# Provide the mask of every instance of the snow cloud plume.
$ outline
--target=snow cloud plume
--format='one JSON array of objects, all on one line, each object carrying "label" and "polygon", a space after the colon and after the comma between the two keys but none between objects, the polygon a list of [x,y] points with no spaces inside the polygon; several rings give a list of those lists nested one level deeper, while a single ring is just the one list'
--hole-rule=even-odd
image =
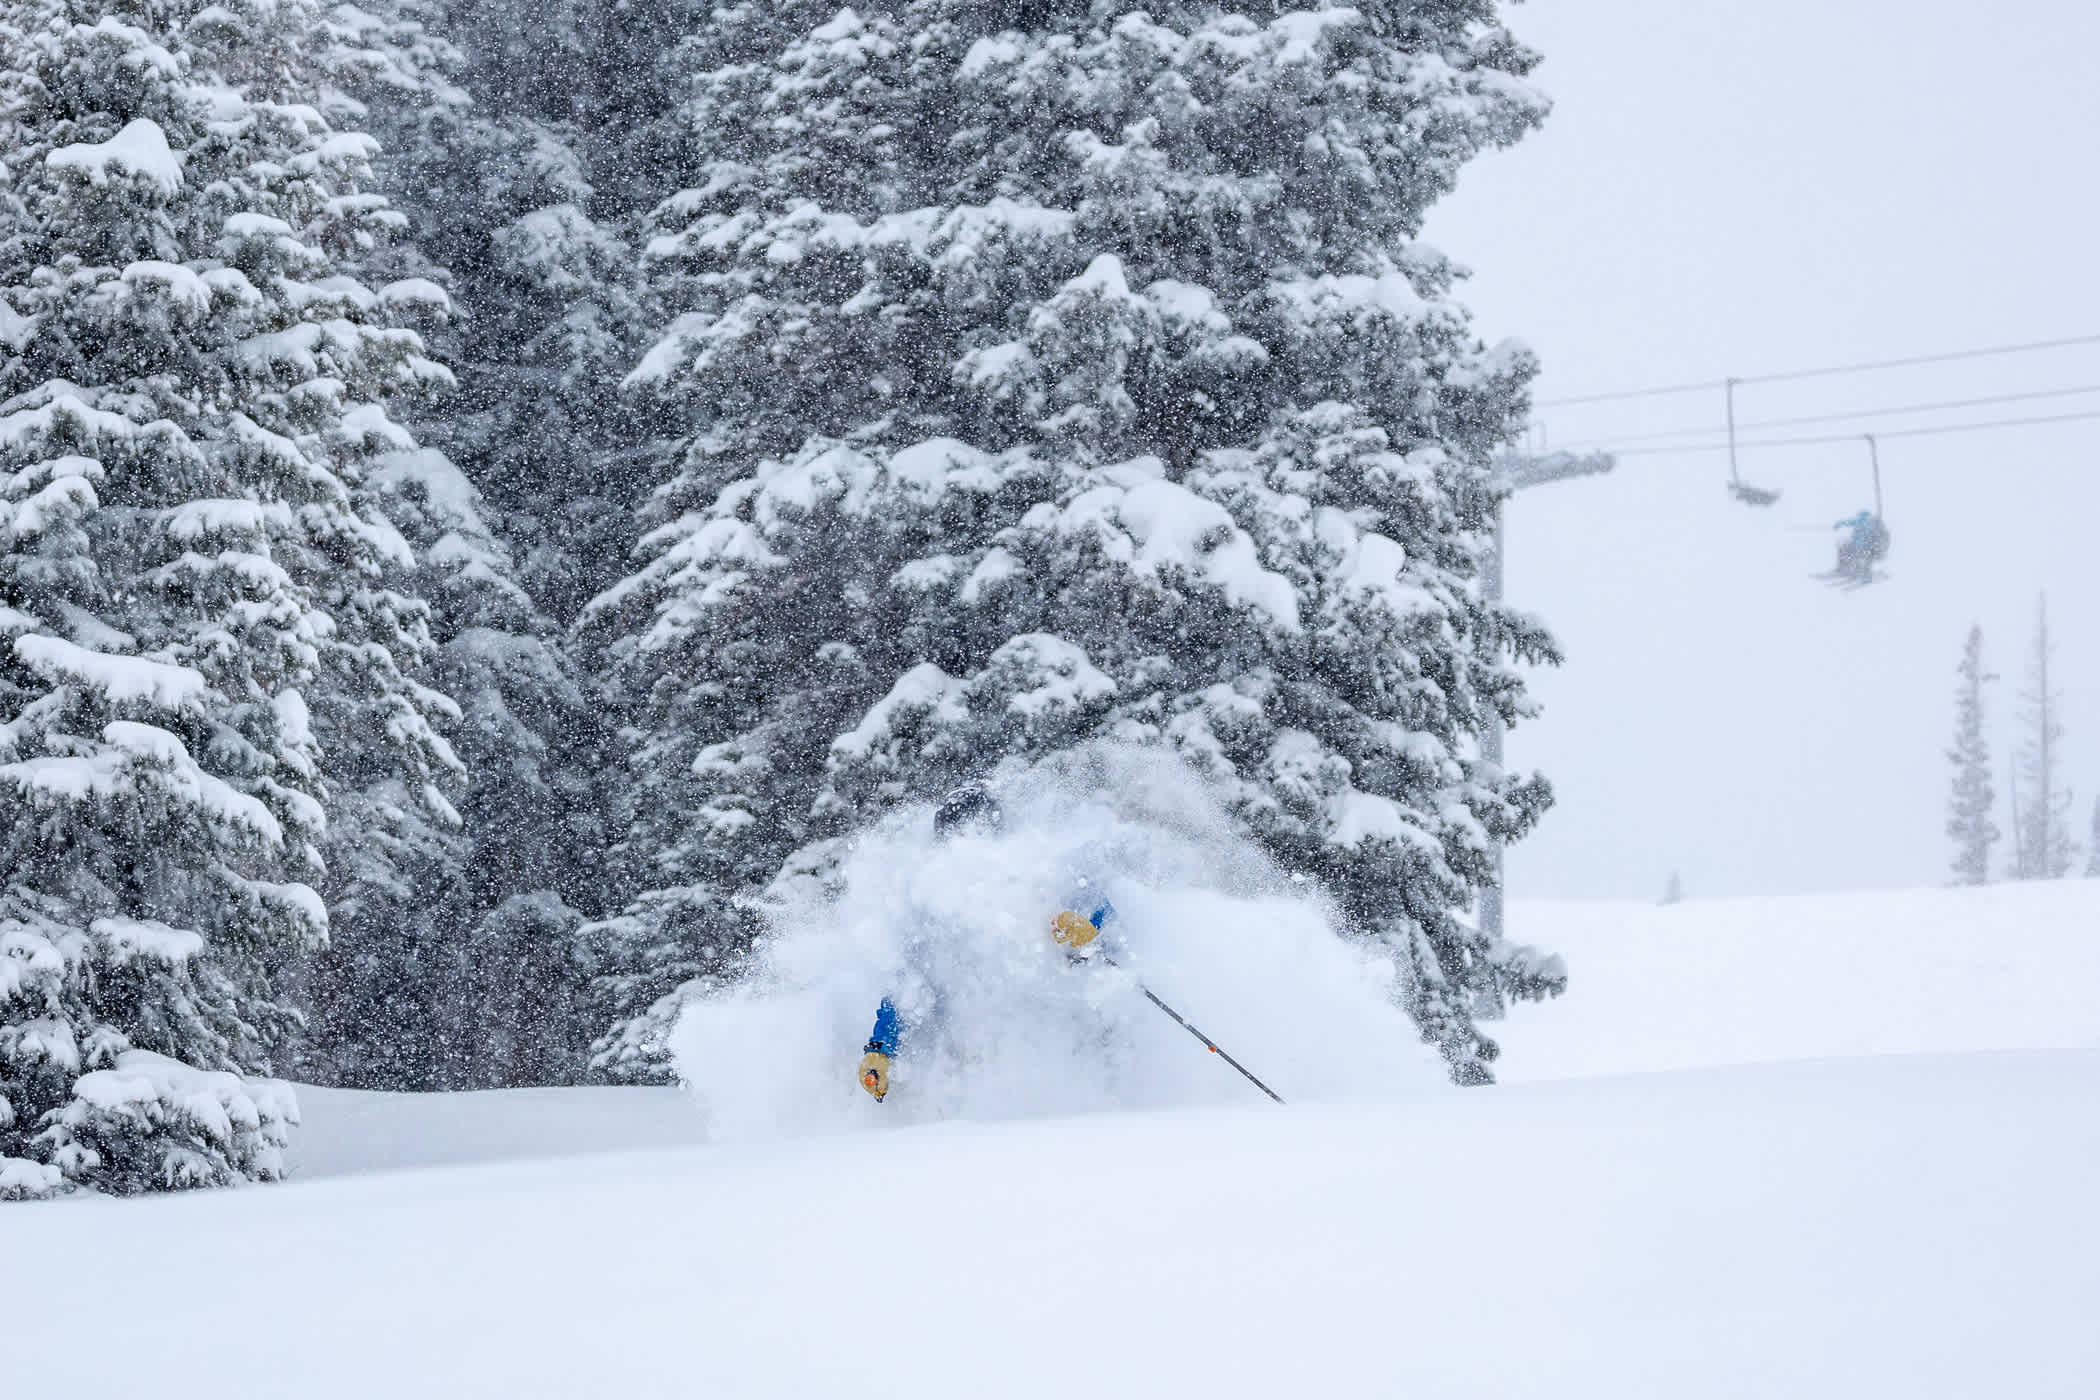
[{"label": "snow cloud plume", "polygon": [[[1261,1093],[1144,997],[1146,986],[1291,1102],[1420,1092],[1441,1082],[1444,1068],[1393,1002],[1393,962],[1338,936],[1328,906],[1237,834],[1197,777],[1166,756],[1093,748],[998,785],[1004,824],[936,839],[928,806],[902,807],[843,853],[830,898],[811,888],[784,896],[756,974],[734,990],[693,1003],[673,1039],[680,1069],[720,1141],[858,1131],[951,1119],[996,1119],[1180,1106],[1262,1103]],[[894,1001],[904,1025],[889,1098],[877,1105],[859,1089],[854,1072],[883,997]],[[1075,965],[1049,935],[1052,915],[1105,898],[1115,908],[1092,960]]]}]

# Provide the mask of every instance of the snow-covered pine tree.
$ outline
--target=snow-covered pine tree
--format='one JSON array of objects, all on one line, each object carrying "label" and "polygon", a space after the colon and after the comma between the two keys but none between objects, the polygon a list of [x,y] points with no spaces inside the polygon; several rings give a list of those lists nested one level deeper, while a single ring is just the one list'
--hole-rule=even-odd
[{"label": "snow-covered pine tree", "polygon": [[2029,663],[2027,688],[2021,692],[2023,741],[2019,751],[2019,777],[2024,800],[2017,803],[2014,818],[2019,833],[2014,879],[2057,879],[2069,873],[2075,850],[2069,827],[2073,796],[2062,776],[2061,741],[2064,737],[2060,694],[2051,686],[2050,671],[2053,653],[2045,597],[2038,599],[2036,628]]},{"label": "snow-covered pine tree", "polygon": [[1989,882],[1991,849],[2001,834],[1992,819],[1995,801],[1984,715],[1984,685],[1997,678],[1986,671],[1982,656],[1983,636],[1980,625],[1971,625],[1957,673],[1955,734],[1952,745],[1945,753],[1953,769],[1946,832],[1956,849],[1952,869],[1956,885],[1979,885]]},{"label": "snow-covered pine tree", "polygon": [[[624,180],[650,168],[652,65],[635,55],[668,53],[671,4],[571,7],[552,19],[525,6],[395,0],[332,11],[333,66],[358,123],[382,137],[381,173],[402,191],[412,233],[393,253],[395,272],[444,280],[453,295],[429,336],[453,356],[463,382],[435,411],[407,416],[427,446],[392,458],[393,512],[423,559],[445,577],[429,579],[442,685],[468,712],[457,739],[474,777],[460,804],[470,840],[461,889],[425,916],[432,928],[466,929],[464,980],[446,993],[455,1010],[446,1085],[569,1081],[583,1073],[581,1024],[572,1013],[579,909],[596,910],[604,826],[594,812],[611,735],[576,683],[556,621],[610,576],[631,543],[635,464],[650,460],[649,440],[605,386],[624,370],[636,332],[630,253],[618,232],[638,214]],[[611,197],[586,178],[595,163],[615,170]],[[428,446],[447,442],[459,467]]]},{"label": "snow-covered pine tree", "polygon": [[1390,946],[1407,972],[1408,1008],[1463,1082],[1486,1081],[1495,1048],[1475,1022],[1565,983],[1559,960],[1485,938],[1456,916],[1550,801],[1544,780],[1507,774],[1477,756],[1485,717],[1531,712],[1513,662],[1554,656],[1538,623],[1481,601],[1475,582],[1494,502],[1487,462],[1521,416],[1533,358],[1519,346],[1483,347],[1451,294],[1458,270],[1416,239],[1424,211],[1479,149],[1515,140],[1545,113],[1523,76],[1535,61],[1480,0],[1319,10],[925,0],[848,9],[802,2],[723,4],[687,51],[695,76],[685,115],[702,178],[661,205],[647,253],[659,296],[678,313],[631,381],[683,410],[694,424],[676,471],[648,508],[643,567],[592,605],[583,632],[633,733],[627,910],[600,926],[615,1024],[600,1048],[606,1069],[639,1077],[661,1072],[663,1034],[684,996],[733,971],[759,926],[754,898],[779,876],[823,870],[828,843],[885,805],[999,764],[1035,762],[1097,736],[1171,746],[1212,778],[1247,830],[1334,895],[1358,934]]},{"label": "snow-covered pine tree", "polygon": [[437,843],[391,843],[397,868],[405,851],[425,852],[413,868],[422,875],[367,895],[364,925],[338,935],[314,988],[316,1020],[301,1069],[326,1082],[392,1089],[478,1088],[575,1081],[582,1076],[588,1036],[572,1008],[581,982],[574,937],[581,918],[564,898],[586,879],[587,863],[576,856],[600,843],[587,815],[591,793],[556,749],[566,735],[590,736],[597,730],[547,623],[516,584],[510,556],[479,515],[478,495],[451,461],[395,428],[391,449],[374,456],[364,489],[407,540],[418,561],[412,585],[431,604],[430,680],[461,709],[446,731],[471,775],[459,799],[459,830]]},{"label": "snow-covered pine tree", "polygon": [[2096,798],[2091,825],[2091,833],[2087,866],[2085,872],[2086,878],[2100,878],[2100,798]]},{"label": "snow-covered pine tree", "polygon": [[[416,588],[432,605],[432,681],[463,710],[448,731],[471,775],[459,802],[463,828],[453,863],[422,904],[389,910],[387,956],[365,958],[362,994],[347,999],[362,1019],[319,1043],[335,1081],[401,1089],[478,1088],[573,1082],[584,1076],[589,1035],[575,1008],[582,981],[575,936],[582,918],[569,902],[590,897],[590,854],[604,843],[590,815],[593,791],[565,744],[588,745],[601,730],[561,653],[553,627],[518,586],[510,554],[481,518],[478,493],[448,458],[401,433],[368,473],[369,488],[416,552]],[[403,1054],[374,1053],[391,1044]]]},{"label": "snow-covered pine tree", "polygon": [[603,0],[555,8],[513,0],[379,0],[332,11],[343,75],[387,151],[381,164],[411,225],[409,244],[444,274],[454,313],[431,339],[461,381],[440,415],[412,424],[429,444],[444,449],[484,495],[493,525],[517,558],[521,582],[544,613],[566,625],[589,597],[618,577],[633,543],[634,510],[660,475],[660,453],[648,423],[609,389],[630,367],[644,335],[630,236],[668,178],[665,167],[692,159],[667,141],[665,78],[692,0]]},{"label": "snow-covered pine tree", "polygon": [[[0,885],[0,1155],[37,1158],[73,1181],[124,1191],[274,1176],[294,1105],[282,1086],[238,1077],[268,1071],[297,1023],[282,990],[329,931],[320,885],[355,924],[365,894],[397,884],[423,833],[452,821],[436,782],[457,765],[431,723],[450,703],[412,678],[428,645],[422,604],[396,586],[414,561],[390,523],[359,508],[370,458],[399,435],[380,405],[385,396],[444,376],[394,312],[418,287],[369,289],[342,271],[399,221],[366,185],[369,138],[332,129],[302,91],[314,38],[311,10],[291,2],[97,4],[21,0],[3,9],[5,167],[0,169],[0,468],[8,511],[0,612],[10,642],[0,658],[0,821],[7,833]],[[363,868],[328,870],[322,851],[359,855]]]},{"label": "snow-covered pine tree", "polygon": [[[500,526],[525,520],[514,512],[488,519],[485,496],[431,439],[474,444],[478,410],[457,411],[462,397],[489,391],[486,355],[468,366],[469,388],[434,402],[402,401],[399,415],[418,438],[397,430],[380,448],[366,479],[377,509],[399,526],[417,557],[416,590],[431,602],[432,674],[465,714],[448,732],[472,776],[458,803],[464,825],[446,862],[425,866],[436,879],[404,885],[414,902],[390,901],[380,938],[332,957],[315,995],[323,1007],[303,1070],[323,1081],[393,1088],[457,1088],[572,1081],[582,1075],[587,1038],[571,1009],[579,980],[574,933],[582,918],[569,904],[590,894],[594,853],[604,845],[591,811],[593,762],[603,737],[559,646],[559,628],[530,599]],[[339,6],[326,17],[327,111],[378,134],[386,146],[375,163],[386,188],[408,190],[409,235],[371,251],[362,264],[368,280],[422,287],[420,328],[456,353],[472,342],[459,329],[516,298],[488,297],[465,309],[435,284],[459,282],[421,240],[445,249],[485,249],[499,231],[490,202],[518,170],[536,168],[527,145],[503,124],[478,116],[459,80],[469,59],[425,24],[445,21],[444,6],[405,0],[371,9]],[[509,433],[529,454],[548,455],[525,429],[560,415],[540,385],[512,376]],[[501,340],[490,348],[497,375],[519,346]]]}]

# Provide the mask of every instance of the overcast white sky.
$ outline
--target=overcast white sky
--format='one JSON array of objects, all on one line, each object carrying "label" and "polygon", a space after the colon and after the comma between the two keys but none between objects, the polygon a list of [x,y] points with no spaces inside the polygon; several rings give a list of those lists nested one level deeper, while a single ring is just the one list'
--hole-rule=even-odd
[{"label": "overcast white sky", "polygon": [[[1482,159],[1430,223],[1428,238],[1477,270],[1466,294],[1486,335],[1524,338],[1543,356],[1542,399],[2100,332],[2100,3],[2044,0],[1987,9],[1948,0],[1532,0],[1507,11],[1517,31],[1547,56],[1536,78],[1559,104],[1546,129],[1513,151]],[[1510,860],[1514,896],[1657,896],[1674,868],[1692,897],[1940,883],[1954,664],[1968,623],[1981,621],[1998,672],[1992,728],[2003,767],[2037,593],[2049,592],[2081,838],[2100,790],[2100,421],[1883,442],[1891,578],[1856,595],[1833,592],[1808,576],[1831,565],[1834,521],[1872,500],[1864,443],[1746,454],[1745,477],[1785,490],[1777,508],[1753,512],[1727,498],[1725,456],[1626,456],[1615,476],[1539,488],[1512,503],[1509,597],[1552,623],[1570,660],[1535,682],[1547,715],[1513,738],[1512,760],[1552,776],[1561,804]],[[1744,421],[2100,384],[2100,344],[2073,350],[1739,390]],[[1556,443],[1720,424],[1719,393],[1539,412]],[[2100,409],[2100,394],[1836,424],[1840,432]]]}]

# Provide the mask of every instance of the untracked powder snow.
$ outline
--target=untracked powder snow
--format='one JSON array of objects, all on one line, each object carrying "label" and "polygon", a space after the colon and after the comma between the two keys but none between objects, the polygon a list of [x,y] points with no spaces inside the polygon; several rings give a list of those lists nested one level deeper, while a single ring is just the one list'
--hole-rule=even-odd
[{"label": "untracked powder snow", "polygon": [[[1714,1067],[1832,1051],[1771,995],[1698,997],[1696,1018],[1637,1015],[1641,986],[1691,986],[1705,962],[1739,963],[1774,911],[1747,901],[1692,901],[1653,913],[1658,933],[1644,938],[1629,907],[1517,903],[1512,927],[1570,955],[1576,987],[1620,1014],[1586,1015],[1574,999],[1520,1010],[1506,1024],[1505,1079],[1575,1064],[1579,1078],[1460,1091],[1433,1065],[1414,1065],[1386,1102],[1275,1108],[1192,1042],[1180,1060],[1215,1075],[1215,1107],[921,1125],[880,1135],[846,1130],[917,1121],[906,1081],[877,1107],[850,1074],[873,1005],[840,1013],[851,1044],[817,1046],[806,1081],[830,1107],[830,1137],[701,1146],[690,1097],[672,1089],[605,1087],[392,1095],[303,1088],[287,1186],[131,1201],[90,1198],[0,1210],[0,1248],[29,1261],[83,1251],[109,1267],[22,1271],[0,1303],[28,1345],[11,1359],[9,1394],[63,1393],[91,1354],[101,1392],[182,1400],[463,1397],[847,1397],[1408,1396],[1489,1400],[2089,1398],[2100,1375],[2100,1218],[2091,1201],[2100,1052],[2051,1045],[2076,1027],[2035,1020],[2094,925],[2085,881],[2057,885],[1802,898],[1784,910],[1840,955],[1930,924],[1929,957],[2002,962],[2010,991],[1978,1000],[1995,1052],[1941,1017],[1942,1046],[1907,1035],[1933,985],[1885,978],[1879,959],[1846,955],[1825,964],[1865,1038],[1926,1053]],[[699,1069],[712,1102],[753,1104],[765,1033],[811,1028],[751,1000],[742,1040]],[[1289,1096],[1305,1084],[1283,1045],[1228,1037],[1209,987],[1165,985],[1159,989]],[[1321,984],[1206,960],[1226,992],[1243,971],[1279,1017]],[[1751,1028],[1791,1027],[1752,1046]],[[227,1367],[229,1336],[250,1364]]]}]

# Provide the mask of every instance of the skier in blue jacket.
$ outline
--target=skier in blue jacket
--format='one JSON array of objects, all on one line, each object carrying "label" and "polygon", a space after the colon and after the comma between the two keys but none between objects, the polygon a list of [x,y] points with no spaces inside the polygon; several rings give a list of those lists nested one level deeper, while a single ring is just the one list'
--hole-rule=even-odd
[{"label": "skier in blue jacket", "polygon": [[1889,531],[1879,516],[1870,511],[1862,510],[1853,516],[1837,522],[1832,528],[1851,531],[1849,535],[1839,542],[1836,573],[1838,578],[1861,583],[1872,582],[1873,567],[1886,557],[1890,544]]},{"label": "skier in blue jacket", "polygon": [[[1076,880],[1067,905],[1050,920],[1050,936],[1075,963],[1084,961],[1096,951],[1096,942],[1116,912],[1099,885],[1085,876]],[[891,1065],[908,1030],[892,998],[885,995],[880,1004],[859,1066],[859,1082],[878,1103],[889,1093]],[[993,794],[980,783],[970,783],[951,792],[936,810],[934,824],[936,836],[943,839],[964,832],[995,832],[1003,825],[1004,813]]]}]

